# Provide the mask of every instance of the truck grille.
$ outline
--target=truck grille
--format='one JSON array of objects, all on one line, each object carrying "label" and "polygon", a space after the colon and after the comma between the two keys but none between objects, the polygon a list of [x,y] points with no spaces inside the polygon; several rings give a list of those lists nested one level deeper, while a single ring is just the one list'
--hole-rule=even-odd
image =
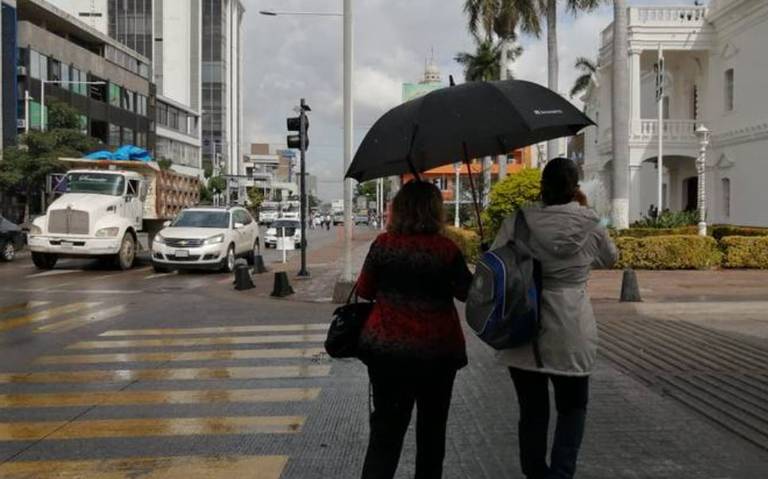
[{"label": "truck grille", "polygon": [[48,229],[49,233],[60,234],[82,234],[87,235],[89,232],[89,216],[88,212],[77,210],[68,209],[64,210],[56,210],[50,211]]},{"label": "truck grille", "polygon": [[170,238],[165,239],[167,247],[180,248],[198,247],[203,245],[204,239],[192,239]]}]

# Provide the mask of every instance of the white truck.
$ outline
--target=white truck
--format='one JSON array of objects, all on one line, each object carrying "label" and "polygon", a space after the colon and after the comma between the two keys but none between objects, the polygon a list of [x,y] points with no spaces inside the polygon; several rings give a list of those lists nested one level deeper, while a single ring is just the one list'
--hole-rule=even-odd
[{"label": "white truck", "polygon": [[281,206],[279,202],[265,201],[260,204],[259,210],[259,224],[269,225],[273,222],[279,219],[280,215]]},{"label": "white truck", "polygon": [[46,214],[35,219],[31,227],[28,242],[34,264],[41,270],[52,269],[61,257],[94,257],[114,260],[116,266],[124,270],[131,269],[138,250],[148,250],[155,233],[162,229],[164,222],[173,218],[184,208],[196,205],[199,201],[199,178],[163,169],[153,162],[74,159],[60,159],[73,167],[65,175],[59,190],[64,193],[48,207]]},{"label": "white truck", "polygon": [[282,203],[282,208],[280,218],[285,219],[289,219],[300,220],[300,215],[301,205],[300,201],[290,200]]}]

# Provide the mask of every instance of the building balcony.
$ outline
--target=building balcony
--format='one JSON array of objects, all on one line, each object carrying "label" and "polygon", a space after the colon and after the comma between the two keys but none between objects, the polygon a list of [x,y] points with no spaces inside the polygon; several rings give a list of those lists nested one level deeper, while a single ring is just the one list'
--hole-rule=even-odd
[{"label": "building balcony", "polygon": [[[697,127],[700,122],[696,120],[663,120],[663,142],[665,147],[683,153],[695,154],[699,146],[699,141],[695,132]],[[642,119],[631,122],[630,133],[630,148],[640,148],[654,147],[658,144],[659,135],[658,120]],[[598,149],[601,154],[610,154],[612,149],[612,128],[608,127],[602,130],[598,144]]]},{"label": "building balcony", "polygon": [[[677,42],[681,40],[678,34],[696,34],[708,29],[706,17],[708,12],[707,7],[701,6],[641,6],[628,8],[628,25],[630,41],[636,40],[642,42],[661,35],[669,35],[671,40]],[[601,48],[607,48],[612,45],[613,37],[613,23],[601,32]]]}]

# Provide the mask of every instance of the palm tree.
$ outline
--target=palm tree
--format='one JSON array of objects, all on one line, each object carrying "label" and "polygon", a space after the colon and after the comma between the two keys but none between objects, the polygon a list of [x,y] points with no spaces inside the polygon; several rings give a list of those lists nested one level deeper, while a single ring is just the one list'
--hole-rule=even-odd
[{"label": "palm tree", "polygon": [[574,66],[581,74],[575,81],[570,93],[570,97],[572,98],[582,93],[586,92],[597,73],[597,64],[591,60],[584,57],[578,57]]},{"label": "palm tree", "polygon": [[612,108],[612,146],[613,150],[612,173],[612,211],[611,215],[613,226],[618,229],[628,228],[629,217],[628,177],[629,173],[629,84],[628,70],[627,11],[626,0],[614,0],[613,45]]},{"label": "palm tree", "polygon": [[[492,81],[498,79],[500,75],[502,53],[505,43],[500,42],[496,43],[490,40],[482,40],[477,44],[475,53],[462,52],[457,54],[454,59],[464,67],[465,80],[469,81]],[[516,45],[507,50],[508,59],[513,60],[522,54],[522,47]]]}]

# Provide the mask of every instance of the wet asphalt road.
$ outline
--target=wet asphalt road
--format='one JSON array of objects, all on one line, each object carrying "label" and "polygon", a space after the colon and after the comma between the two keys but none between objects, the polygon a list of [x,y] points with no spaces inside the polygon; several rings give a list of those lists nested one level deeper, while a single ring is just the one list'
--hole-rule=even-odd
[{"label": "wet asphalt road", "polygon": [[[320,434],[309,431],[323,398],[334,390],[330,364],[322,351],[322,343],[332,306],[262,299],[233,291],[231,275],[207,272],[155,274],[145,256],[132,271],[116,271],[99,261],[63,260],[52,271],[39,272],[25,254],[12,263],[0,265],[0,478],[101,477],[223,478],[236,476],[275,479],[282,477],[311,477],[297,463],[296,456],[322,452]],[[337,240],[337,231],[309,231],[310,252]],[[267,265],[281,259],[281,253],[271,249],[262,252]]]}]

